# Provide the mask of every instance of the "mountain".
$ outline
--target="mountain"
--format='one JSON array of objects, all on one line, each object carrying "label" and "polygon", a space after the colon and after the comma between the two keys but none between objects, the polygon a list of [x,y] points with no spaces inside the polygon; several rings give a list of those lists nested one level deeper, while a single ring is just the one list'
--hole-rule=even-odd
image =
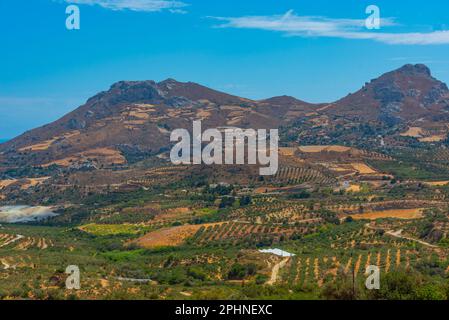
[{"label": "mountain", "polygon": [[103,164],[124,164],[129,157],[141,157],[159,153],[169,146],[170,131],[179,128],[191,129],[193,120],[202,120],[204,129],[223,126],[236,126],[244,128],[275,128],[311,110],[311,105],[298,101],[293,103],[282,101],[278,103],[260,102],[238,97],[221,92],[190,82],[185,83],[170,79],[158,83],[151,81],[123,81],[113,84],[108,91],[102,92],[89,99],[85,104],[55,122],[30,131],[0,146],[4,162],[17,165],[38,165],[46,167],[54,164],[66,166],[88,161]]},{"label": "mountain", "polygon": [[355,120],[368,121],[379,121],[390,124],[394,124],[402,122],[411,122],[419,120],[434,120],[449,119],[448,113],[449,109],[449,91],[447,86],[433,77],[429,68],[421,64],[414,65],[408,64],[394,71],[385,74],[378,78],[373,80],[365,85],[362,89],[332,104],[327,108],[326,112],[333,115],[342,116]]},{"label": "mountain", "polygon": [[31,131],[0,145],[0,162],[5,166],[23,166],[30,165],[47,167],[53,164],[64,166],[75,166],[86,162],[97,165],[122,164],[166,151],[170,145],[169,138],[171,130],[179,128],[191,129],[193,120],[202,120],[203,129],[225,126],[234,126],[244,128],[277,128],[281,126],[294,129],[293,135],[304,137],[303,142],[322,143],[321,137],[329,138],[338,128],[349,128],[351,133],[347,138],[353,142],[362,137],[351,127],[367,123],[380,123],[386,126],[418,127],[432,138],[435,134],[441,137],[448,132],[446,124],[449,120],[449,90],[445,84],[432,77],[430,70],[425,65],[405,65],[405,66],[374,79],[358,91],[330,104],[311,104],[289,96],[283,96],[257,101],[231,95],[191,82],[179,82],[171,78],[161,82],[149,81],[123,81],[113,84],[109,90],[100,93],[89,99],[86,103],[57,121]]}]

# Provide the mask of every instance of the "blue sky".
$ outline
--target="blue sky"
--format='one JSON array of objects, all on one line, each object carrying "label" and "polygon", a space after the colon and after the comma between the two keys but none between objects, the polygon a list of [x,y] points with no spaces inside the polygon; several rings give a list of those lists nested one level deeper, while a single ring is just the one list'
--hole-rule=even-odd
[{"label": "blue sky", "polygon": [[[286,94],[311,102],[324,102],[336,100],[358,89],[367,81],[406,63],[425,63],[432,69],[434,76],[449,83],[449,30],[449,2],[445,0],[422,1],[360,0],[328,1],[320,0],[206,0],[81,0],[75,1],[53,0],[1,0],[0,6],[0,139],[11,138],[25,131],[54,120],[80,105],[97,92],[108,89],[115,81],[174,78],[180,81],[194,81],[223,91],[250,98],[257,99]],[[65,9],[69,3],[77,3],[81,12],[81,29],[69,31],[65,26]],[[368,5],[377,5],[381,11],[382,22],[380,30],[368,30],[364,27],[365,9]]]}]

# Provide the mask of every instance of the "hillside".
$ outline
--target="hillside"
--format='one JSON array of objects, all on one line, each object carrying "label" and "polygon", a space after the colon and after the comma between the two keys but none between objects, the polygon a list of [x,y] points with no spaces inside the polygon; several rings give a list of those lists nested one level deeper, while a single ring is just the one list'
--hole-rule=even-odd
[{"label": "hillside", "polygon": [[[449,120],[449,91],[446,85],[432,77],[429,69],[423,65],[405,65],[400,69],[387,73],[365,85],[361,90],[333,103],[315,105],[287,96],[282,96],[256,101],[227,94],[190,82],[184,83],[169,79],[158,83],[153,81],[124,81],[113,84],[110,89],[91,98],[83,105],[55,122],[30,131],[0,146],[1,160],[4,166],[17,166],[30,165],[47,167],[51,165],[70,166],[88,162],[104,165],[120,165],[128,162],[130,158],[143,158],[161,153],[169,147],[169,137],[171,130],[178,128],[191,129],[193,120],[203,120],[203,128],[230,126],[246,128],[289,128],[291,136],[295,136],[304,143],[328,143],[325,138],[336,134],[343,127],[352,133],[339,134],[343,143],[351,142],[362,136],[353,129],[362,125],[381,127],[373,136],[391,135],[390,131],[393,127],[403,131],[394,134],[439,141],[445,139],[448,129],[446,124]],[[365,129],[362,135],[370,136]]]},{"label": "hillside", "polygon": [[90,98],[85,104],[62,118],[52,123],[30,131],[0,146],[0,150],[9,162],[47,166],[53,163],[64,165],[89,157],[101,158],[110,163],[120,163],[126,160],[121,157],[121,153],[126,152],[137,154],[156,154],[169,145],[170,130],[181,128],[191,129],[193,119],[202,119],[204,128],[223,126],[232,126],[256,128],[275,128],[311,109],[311,105],[300,102],[293,104],[283,102],[274,104],[267,102],[259,102],[237,97],[213,90],[194,83],[183,83],[169,79],[158,83],[152,81],[130,82],[117,82],[107,91]]}]

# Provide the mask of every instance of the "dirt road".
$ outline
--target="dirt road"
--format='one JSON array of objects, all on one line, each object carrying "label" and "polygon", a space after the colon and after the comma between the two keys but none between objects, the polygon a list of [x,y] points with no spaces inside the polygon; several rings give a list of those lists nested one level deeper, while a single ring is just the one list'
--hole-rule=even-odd
[{"label": "dirt road", "polygon": [[440,248],[437,246],[421,240],[409,237],[408,237],[402,235],[402,230],[397,230],[399,231],[389,231],[385,233],[396,238],[405,239],[411,241],[417,242],[425,246],[432,248]]},{"label": "dirt road", "polygon": [[281,261],[273,266],[271,277],[269,281],[266,283],[269,285],[273,285],[277,282],[278,278],[279,271],[288,263],[291,258],[290,257],[286,257],[288,258],[285,258]]},{"label": "dirt road", "polygon": [[[385,231],[386,234],[396,238],[403,239],[419,243],[425,246],[432,248],[439,248],[439,246],[417,239],[409,237],[402,235],[402,231],[404,230],[400,230],[394,231],[395,230]],[[373,230],[382,230],[384,229],[374,227],[369,223],[364,226],[366,227]]]}]

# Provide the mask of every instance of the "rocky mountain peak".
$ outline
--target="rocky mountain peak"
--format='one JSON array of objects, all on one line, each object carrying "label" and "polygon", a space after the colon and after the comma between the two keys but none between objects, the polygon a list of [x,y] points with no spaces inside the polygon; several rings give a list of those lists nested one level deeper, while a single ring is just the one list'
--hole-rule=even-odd
[{"label": "rocky mountain peak", "polygon": [[368,83],[360,90],[336,102],[331,112],[336,114],[359,118],[367,120],[378,120],[390,124],[423,118],[444,112],[447,107],[446,101],[449,96],[449,91],[446,84],[432,77],[430,69],[425,64],[407,64],[395,70],[384,74]]},{"label": "rocky mountain peak", "polygon": [[395,71],[392,72],[395,72],[400,73],[407,76],[411,76],[422,75],[426,76],[431,77],[431,72],[430,70],[426,65],[422,64],[414,64],[416,65],[411,64],[407,64]]},{"label": "rocky mountain peak", "polygon": [[114,105],[126,103],[132,103],[155,102],[160,101],[164,98],[155,81],[150,80],[145,81],[120,81],[113,84],[108,91],[101,92],[88,100],[88,104],[100,104],[112,106]]}]

